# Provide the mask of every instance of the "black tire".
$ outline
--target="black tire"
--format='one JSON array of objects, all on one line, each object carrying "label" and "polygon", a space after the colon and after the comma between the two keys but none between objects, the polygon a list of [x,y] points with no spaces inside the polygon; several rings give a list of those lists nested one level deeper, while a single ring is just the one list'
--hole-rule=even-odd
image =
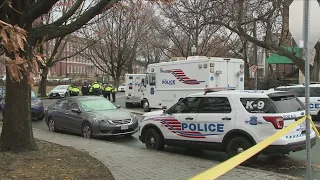
[{"label": "black tire", "polygon": [[81,128],[81,134],[84,138],[88,139],[92,138],[92,129],[90,125],[91,124],[85,123],[84,123]]},{"label": "black tire", "polygon": [[49,131],[54,132],[58,131],[56,129],[56,122],[51,118],[49,118],[48,121],[48,125]]},{"label": "black tire", "polygon": [[132,104],[131,103],[127,103],[124,105],[128,108],[132,107]]},{"label": "black tire", "polygon": [[151,111],[148,100],[144,100],[143,103],[143,108],[144,112],[150,112]]},{"label": "black tire", "polygon": [[[230,140],[227,146],[226,151],[228,155],[229,158],[231,158],[252,147],[253,146],[251,142],[244,137],[241,137],[237,136],[239,137],[234,137],[234,138]],[[256,160],[257,156],[256,154],[255,156],[254,156],[241,164],[244,165],[248,165],[252,163],[252,162]]]},{"label": "black tire", "polygon": [[145,142],[146,148],[150,149],[159,150],[163,150],[165,145],[164,143],[164,139],[163,138],[155,129],[151,128],[147,130],[145,134]]},{"label": "black tire", "polygon": [[44,119],[44,115],[36,119],[38,120],[39,120],[39,121]]}]

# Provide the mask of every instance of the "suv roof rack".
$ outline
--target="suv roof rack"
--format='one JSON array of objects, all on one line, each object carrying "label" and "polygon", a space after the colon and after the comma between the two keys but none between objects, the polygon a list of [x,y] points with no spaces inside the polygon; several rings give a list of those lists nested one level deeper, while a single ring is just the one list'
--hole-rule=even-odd
[{"label": "suv roof rack", "polygon": [[221,91],[232,90],[236,90],[236,87],[218,87],[216,88],[206,88],[204,94],[205,95],[208,93]]}]

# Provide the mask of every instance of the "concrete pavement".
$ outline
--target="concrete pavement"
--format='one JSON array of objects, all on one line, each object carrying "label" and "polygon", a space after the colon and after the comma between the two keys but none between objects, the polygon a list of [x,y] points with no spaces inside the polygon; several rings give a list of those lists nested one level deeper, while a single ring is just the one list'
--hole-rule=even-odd
[{"label": "concrete pavement", "polygon": [[[109,142],[103,142],[93,139],[87,140],[80,137],[57,133],[37,129],[33,129],[35,138],[62,145],[71,147],[88,152],[92,156],[96,158],[106,165],[113,174],[116,180],[121,180],[138,179],[145,180],[149,179],[156,180],[170,179],[175,180],[182,180],[187,179],[209,168],[218,164],[218,162],[170,153],[145,149],[133,148]],[[225,180],[235,178],[238,180],[255,180],[253,179],[262,180],[280,180],[299,179],[297,178],[291,177],[284,175],[243,167],[239,167],[232,170],[220,178],[218,179]]]}]

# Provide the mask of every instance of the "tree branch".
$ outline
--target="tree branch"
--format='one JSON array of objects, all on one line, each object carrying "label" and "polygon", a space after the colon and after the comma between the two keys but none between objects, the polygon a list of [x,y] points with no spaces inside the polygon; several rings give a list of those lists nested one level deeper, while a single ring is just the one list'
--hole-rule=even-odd
[{"label": "tree branch", "polygon": [[61,17],[51,24],[53,26],[59,26],[68,21],[69,18],[72,17],[82,4],[85,1],[83,0],[77,0],[71,8],[66,12],[61,16],[63,17]]},{"label": "tree branch", "polygon": [[25,9],[29,9],[23,17],[21,22],[25,23],[26,24],[30,24],[36,19],[40,17],[41,15],[46,14],[50,11],[50,9],[60,0],[38,0],[31,4],[30,4],[28,8]]},{"label": "tree branch", "polygon": [[[69,24],[61,26],[55,26],[54,23],[44,26],[36,28],[35,28],[31,31],[29,35],[33,37],[34,39],[39,40],[43,38],[44,36],[46,41],[49,40],[69,34],[79,29],[93,18],[104,10],[106,9],[110,9],[114,4],[120,1],[121,0],[101,0],[94,6],[89,9],[83,13],[74,21]],[[41,0],[44,1],[49,1],[47,0]]]}]

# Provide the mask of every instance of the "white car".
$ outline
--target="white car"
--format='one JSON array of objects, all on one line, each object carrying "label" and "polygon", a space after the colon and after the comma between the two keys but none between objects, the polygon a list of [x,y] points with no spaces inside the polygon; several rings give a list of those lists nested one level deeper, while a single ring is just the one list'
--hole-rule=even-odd
[{"label": "white car", "polygon": [[121,92],[125,92],[125,90],[126,84],[124,83],[118,87],[118,91]]},{"label": "white car", "polygon": [[[304,107],[301,101],[292,93],[276,91],[255,91],[235,90],[233,91],[223,91],[192,94],[177,103],[167,110],[150,112],[145,114],[139,125],[139,138],[141,142],[145,143],[146,147],[151,149],[162,150],[165,145],[187,147],[221,151],[225,152],[231,157],[251,147],[269,137],[285,127],[289,125],[305,115]],[[305,123],[302,124],[274,142],[261,152],[264,154],[287,154],[305,149],[306,144],[305,129]],[[311,136],[311,143],[313,147],[316,142],[315,132],[312,129]]]},{"label": "white car", "polygon": [[51,98],[61,98],[65,97],[70,96],[69,90],[68,89],[69,85],[59,85],[57,86],[48,93],[48,97]]},{"label": "white car", "polygon": [[[320,84],[311,84],[310,87],[310,114],[317,117],[317,119],[320,119]],[[293,93],[295,93],[301,101],[305,104],[305,86],[303,85],[295,85],[291,86],[282,86],[275,88],[275,90],[282,91],[287,91]]]}]

